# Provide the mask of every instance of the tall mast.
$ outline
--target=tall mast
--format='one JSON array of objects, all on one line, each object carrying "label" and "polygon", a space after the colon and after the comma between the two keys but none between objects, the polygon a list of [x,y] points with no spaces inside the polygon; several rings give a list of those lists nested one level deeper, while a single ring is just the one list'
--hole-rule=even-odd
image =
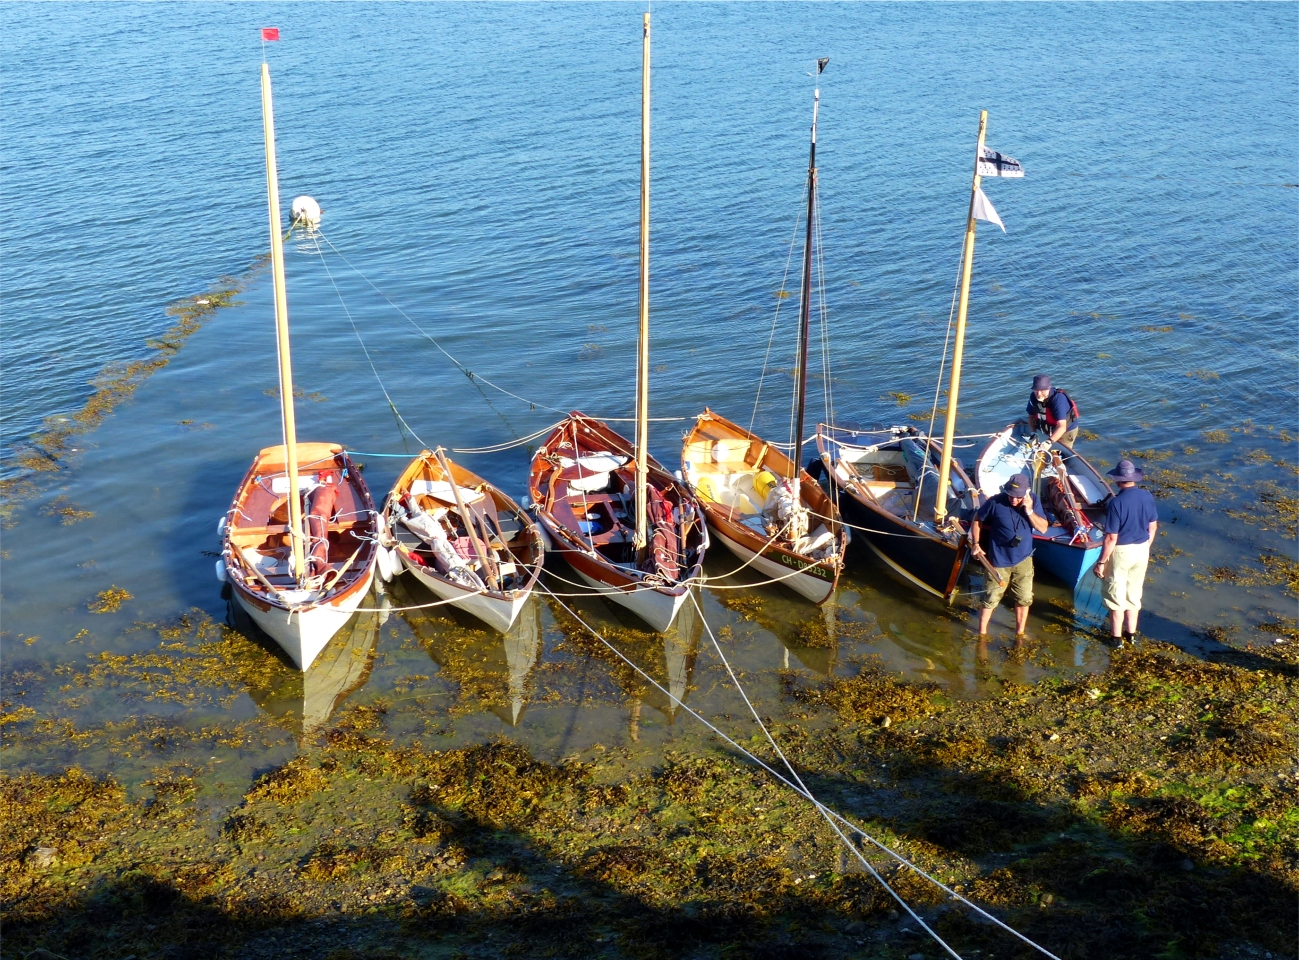
[{"label": "tall mast", "polygon": [[800,327],[795,390],[797,405],[792,474],[795,496],[798,496],[799,479],[802,462],[810,318],[815,205],[817,183],[816,152],[816,127],[819,104],[819,88],[814,91],[814,107],[811,131],[811,143],[808,176],[808,194],[807,223],[803,264],[800,316]]},{"label": "tall mast", "polygon": [[301,583],[305,574],[304,560],[302,507],[299,495],[293,389],[288,326],[288,313],[278,188],[270,75],[268,65],[262,62],[261,80],[273,276],[282,425],[289,490],[288,496],[289,522],[294,576]]},{"label": "tall mast", "polygon": [[967,224],[963,256],[963,268],[948,401],[935,510],[935,527],[942,526],[947,516],[946,504],[950,478],[951,456],[954,441],[968,304],[977,221],[974,214],[974,203],[980,186],[979,162],[986,133],[987,111],[981,111]]},{"label": "tall mast", "polygon": [[648,542],[647,527],[648,427],[649,387],[649,191],[650,137],[650,14],[645,12],[643,24],[641,190],[640,217],[639,334],[638,345],[636,416],[636,528],[633,542],[639,561]]}]

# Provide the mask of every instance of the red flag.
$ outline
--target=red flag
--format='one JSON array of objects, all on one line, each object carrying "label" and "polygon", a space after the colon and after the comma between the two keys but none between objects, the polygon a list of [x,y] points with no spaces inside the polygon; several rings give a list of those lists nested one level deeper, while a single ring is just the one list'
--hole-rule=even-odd
[{"label": "red flag", "polygon": [[261,37],[262,41],[279,41],[279,29],[276,27],[261,28]]}]

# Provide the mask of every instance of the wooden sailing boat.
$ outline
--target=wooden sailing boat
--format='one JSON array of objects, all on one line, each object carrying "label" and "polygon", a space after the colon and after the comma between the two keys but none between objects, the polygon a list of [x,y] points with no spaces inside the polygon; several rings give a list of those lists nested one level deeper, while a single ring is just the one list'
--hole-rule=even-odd
[{"label": "wooden sailing boat", "polygon": [[509,631],[539,577],[544,555],[542,535],[536,524],[511,498],[467,469],[446,459],[440,447],[436,452],[425,450],[400,474],[384,507],[384,520],[389,542],[400,564],[440,598],[473,615],[501,632]]},{"label": "wooden sailing boat", "polygon": [[713,534],[747,565],[820,605],[834,593],[849,538],[833,499],[801,468],[808,362],[814,228],[817,190],[816,145],[818,89],[815,93],[807,187],[808,201],[795,384],[796,416],[792,459],[735,423],[706,408],[683,441],[682,476],[694,490]]},{"label": "wooden sailing boat", "polygon": [[687,596],[690,582],[698,578],[709,537],[691,492],[648,454],[649,304],[649,114],[650,15],[644,14],[641,185],[640,300],[635,443],[627,441],[606,424],[575,411],[554,429],[534,456],[529,479],[529,494],[553,547],[589,586],[635,613],[657,631],[666,630]]},{"label": "wooden sailing boat", "polygon": [[1034,532],[1034,561],[1075,590],[1100,557],[1104,535],[1102,528],[1106,502],[1115,492],[1102,473],[1080,455],[1062,444],[1035,437],[1025,421],[1012,424],[993,436],[980,455],[976,469],[979,487],[985,497],[994,496],[1012,475],[1024,473],[1032,477],[1035,508],[1047,518],[1049,525],[1045,533]]},{"label": "wooden sailing boat", "polygon": [[981,171],[988,168],[984,145],[987,111],[981,113],[963,255],[962,276],[944,435],[941,443],[908,426],[876,431],[862,431],[823,424],[817,427],[817,446],[834,487],[838,490],[846,520],[861,531],[873,552],[905,580],[951,602],[970,552],[967,537],[969,516],[980,502],[980,494],[958,462],[952,459],[974,250]]},{"label": "wooden sailing boat", "polygon": [[269,211],[275,302],[283,444],[261,450],[240,485],[222,525],[222,574],[231,585],[233,597],[265,633],[277,642],[300,669],[306,671],[321,650],[358,607],[373,583],[379,517],[363,479],[340,445],[324,443],[297,443],[284,269],[269,68],[264,61],[261,76]]}]

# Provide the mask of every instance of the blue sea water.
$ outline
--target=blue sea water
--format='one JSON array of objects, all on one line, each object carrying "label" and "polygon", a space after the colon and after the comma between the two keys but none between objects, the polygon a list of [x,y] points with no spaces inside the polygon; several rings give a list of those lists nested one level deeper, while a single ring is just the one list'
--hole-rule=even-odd
[{"label": "blue sea water", "polygon": [[[1208,590],[1193,576],[1206,566],[1242,566],[1266,551],[1294,555],[1289,534],[1231,519],[1224,509],[1270,480],[1293,494],[1297,403],[1299,102],[1295,4],[659,4],[654,6],[651,288],[654,416],[691,417],[705,406],[747,420],[781,288],[798,289],[785,269],[802,202],[813,85],[821,89],[818,155],[824,277],[836,418],[892,422],[929,410],[956,277],[979,111],[989,110],[988,144],[1022,161],[1026,178],[984,183],[1007,228],[979,227],[960,429],[986,434],[1020,414],[1032,374],[1047,371],[1083,408],[1087,453],[1107,467],[1124,449],[1173,454],[1189,473],[1212,473],[1226,501],[1204,510],[1194,496],[1163,500],[1173,557],[1152,581],[1148,610],[1170,639],[1187,640],[1209,623],[1241,630],[1294,602],[1274,587]],[[571,408],[615,418],[631,413],[637,302],[640,7],[632,4],[8,4],[0,6],[0,317],[4,461],[48,417],[74,414],[105,364],[150,355],[145,341],[171,326],[165,305],[246,270],[268,248],[259,92],[259,26],[278,25],[282,41],[265,45],[274,83],[282,202],[309,193],[324,205],[323,241],[294,238],[286,254],[300,435],[379,454],[498,444],[540,429]],[[264,270],[98,430],[5,534],[3,624],[8,648],[45,662],[141,643],[127,625],[193,607],[224,615],[211,567],[215,523],[256,449],[279,441],[270,283]],[[972,654],[926,602],[869,566],[847,582],[847,605],[881,625],[876,651],[897,665],[967,682]],[[516,449],[474,459],[472,467],[515,494],[523,489],[528,451]],[[759,430],[783,438],[790,380],[775,374],[764,387]],[[135,596],[117,618],[88,616],[85,604],[111,582]],[[771,365],[791,366],[795,297],[784,302]],[[69,527],[41,513],[59,495],[96,514]],[[682,423],[656,425],[653,452],[674,466]],[[381,494],[403,461],[369,457],[367,476]],[[531,402],[523,403],[457,370],[429,335],[474,373]],[[1059,658],[1094,668],[1104,652],[1077,648]],[[819,55],[831,61],[817,82],[809,76]],[[401,430],[389,399],[416,435]]]}]

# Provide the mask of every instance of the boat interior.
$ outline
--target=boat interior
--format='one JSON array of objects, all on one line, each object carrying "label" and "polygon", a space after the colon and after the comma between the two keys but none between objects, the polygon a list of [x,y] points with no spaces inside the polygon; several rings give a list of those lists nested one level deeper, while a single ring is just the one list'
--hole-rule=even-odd
[{"label": "boat interior", "polygon": [[[915,517],[918,523],[932,525],[937,490],[940,455],[938,445],[931,445],[927,451],[924,438],[903,437],[897,440],[868,447],[859,447],[839,443],[835,445],[837,454],[834,469],[840,481],[865,494],[885,511],[902,518]],[[958,517],[975,506],[975,500],[966,476],[958,463],[953,461],[950,474],[950,489],[948,497],[948,514]],[[916,510],[916,496],[920,496],[920,510]]]},{"label": "boat interior", "polygon": [[1034,478],[1034,492],[1038,506],[1050,524],[1044,537],[1087,544],[1101,542],[1100,522],[1104,514],[1106,500],[1113,492],[1098,471],[1082,457],[1069,448],[1057,443],[1046,446],[1044,441],[1036,440],[1026,426],[1015,425],[997,435],[980,457],[977,472],[979,486],[984,496],[994,496],[1010,477],[1018,473],[1026,473]]},{"label": "boat interior", "polygon": [[755,478],[764,468],[764,461],[769,451],[768,443],[738,437],[706,437],[688,442],[683,454],[684,474],[702,499],[728,509],[731,518],[743,522],[744,518],[761,515],[764,498],[755,491]]},{"label": "boat interior", "polygon": [[[499,577],[498,588],[503,591],[522,589],[531,577],[532,569],[540,560],[537,542],[529,533],[528,523],[517,506],[476,477],[463,476],[456,479],[460,498],[474,519],[474,537],[486,547],[487,560],[493,568],[492,574]],[[426,514],[443,529],[447,543],[463,563],[484,583],[488,581],[456,501],[455,492],[436,460],[423,460],[414,476],[404,476],[397,485],[396,494],[405,504]],[[443,576],[447,573],[445,559],[399,516],[390,526],[392,534],[408,554],[415,554],[418,561]]]},{"label": "boat interior", "polygon": [[[349,573],[361,574],[368,569],[373,550],[374,515],[365,491],[357,485],[355,475],[346,471],[340,456],[301,464],[299,471],[299,487],[308,537],[305,552],[313,589],[326,590],[350,579]],[[252,574],[247,585],[282,590],[296,589],[289,532],[289,482],[282,460],[263,459],[241,495],[228,530],[229,543]]]},{"label": "boat interior", "polygon": [[[579,434],[575,422],[561,432],[538,456],[533,476],[534,494],[557,524],[609,563],[639,574],[634,542],[635,524],[635,467],[631,455],[617,451],[627,442],[605,434],[604,426],[588,421]],[[698,524],[685,523],[694,510],[683,510],[682,489],[651,461],[648,489],[648,519],[653,531],[652,571],[675,583],[683,571],[693,568],[703,536]]]}]

